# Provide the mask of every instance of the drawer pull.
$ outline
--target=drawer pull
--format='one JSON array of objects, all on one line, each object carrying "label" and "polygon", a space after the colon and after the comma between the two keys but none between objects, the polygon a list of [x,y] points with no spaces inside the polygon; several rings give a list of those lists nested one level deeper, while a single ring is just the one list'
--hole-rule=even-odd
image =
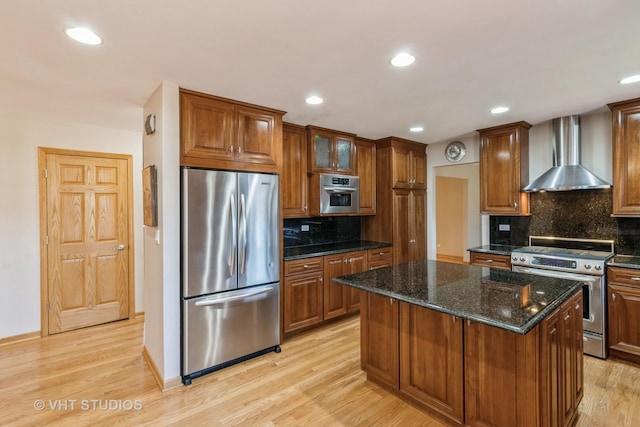
[{"label": "drawer pull", "polygon": [[307,269],[305,268],[309,268],[309,265],[305,264],[304,263],[303,268]]},{"label": "drawer pull", "polygon": [[631,277],[630,279],[634,281],[640,281],[640,277]]},{"label": "drawer pull", "polygon": [[612,300],[615,301],[616,299],[616,294],[614,293],[612,293]]},{"label": "drawer pull", "polygon": [[489,259],[487,259],[486,262],[491,263],[495,260]]}]

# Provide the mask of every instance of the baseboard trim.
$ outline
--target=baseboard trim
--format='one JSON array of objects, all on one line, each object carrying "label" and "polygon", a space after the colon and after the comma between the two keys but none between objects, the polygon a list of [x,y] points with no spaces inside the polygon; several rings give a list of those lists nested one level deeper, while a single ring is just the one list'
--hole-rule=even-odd
[{"label": "baseboard trim", "polygon": [[144,310],[143,312],[136,312],[134,315],[134,319],[144,319],[145,315],[145,314]]},{"label": "baseboard trim", "polygon": [[468,262],[465,262],[462,256],[458,256],[441,254],[437,254],[436,256],[436,260],[460,264],[468,264]]},{"label": "baseboard trim", "polygon": [[2,346],[19,342],[32,340],[37,339],[41,337],[41,331],[36,331],[27,333],[11,336],[0,339],[0,346]]},{"label": "baseboard trim", "polygon": [[142,350],[143,356],[148,365],[151,370],[153,376],[156,381],[162,392],[178,387],[182,384],[180,377],[172,378],[165,381],[159,371],[148,351],[144,345]]}]

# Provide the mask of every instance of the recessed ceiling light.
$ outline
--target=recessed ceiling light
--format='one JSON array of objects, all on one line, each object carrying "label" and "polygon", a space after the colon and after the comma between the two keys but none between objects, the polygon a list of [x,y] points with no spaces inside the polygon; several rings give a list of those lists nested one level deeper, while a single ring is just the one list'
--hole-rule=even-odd
[{"label": "recessed ceiling light", "polygon": [[640,75],[633,75],[628,77],[627,77],[620,80],[619,83],[624,84],[628,84],[638,82],[640,81]]},{"label": "recessed ceiling light", "polygon": [[81,43],[92,45],[100,45],[103,41],[100,37],[90,30],[86,28],[77,27],[75,28],[69,28],[65,30],[65,33],[71,38]]},{"label": "recessed ceiling light", "polygon": [[319,97],[314,95],[315,96],[310,96],[307,98],[306,98],[305,102],[312,105],[315,105],[323,103],[323,99]]},{"label": "recessed ceiling light", "polygon": [[424,131],[424,127],[422,126],[414,126],[409,128],[410,132],[420,132]]},{"label": "recessed ceiling light", "polygon": [[491,109],[490,112],[493,114],[500,114],[509,111],[509,107],[503,106],[499,106]]},{"label": "recessed ceiling light", "polygon": [[415,57],[408,53],[404,52],[398,54],[391,59],[390,62],[393,66],[398,67],[405,67],[414,63],[415,59]]}]

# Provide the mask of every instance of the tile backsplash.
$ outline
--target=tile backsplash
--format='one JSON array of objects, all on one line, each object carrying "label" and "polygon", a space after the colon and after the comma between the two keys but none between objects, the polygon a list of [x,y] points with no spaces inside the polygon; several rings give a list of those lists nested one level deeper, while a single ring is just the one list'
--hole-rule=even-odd
[{"label": "tile backsplash", "polygon": [[604,190],[584,190],[531,193],[530,198],[530,206],[531,216],[519,217],[490,216],[490,241],[495,244],[524,245],[528,244],[528,235],[553,236],[557,237],[614,240],[616,253],[623,254],[640,255],[640,218],[621,218],[611,217],[612,201],[612,189]]},{"label": "tile backsplash", "polygon": [[336,243],[361,240],[361,217],[315,217],[313,218],[306,218],[284,219],[284,247],[303,246],[310,245]]}]

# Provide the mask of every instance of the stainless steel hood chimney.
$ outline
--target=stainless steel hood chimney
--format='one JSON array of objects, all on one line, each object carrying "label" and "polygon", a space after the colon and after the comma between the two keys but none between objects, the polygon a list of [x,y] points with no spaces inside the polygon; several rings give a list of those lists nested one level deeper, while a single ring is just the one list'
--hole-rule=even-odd
[{"label": "stainless steel hood chimney", "polygon": [[611,188],[610,184],[596,176],[580,164],[580,116],[574,115],[552,119],[553,137],[553,167],[528,185],[522,190],[527,192],[550,191],[564,191],[586,189],[598,189]]}]

